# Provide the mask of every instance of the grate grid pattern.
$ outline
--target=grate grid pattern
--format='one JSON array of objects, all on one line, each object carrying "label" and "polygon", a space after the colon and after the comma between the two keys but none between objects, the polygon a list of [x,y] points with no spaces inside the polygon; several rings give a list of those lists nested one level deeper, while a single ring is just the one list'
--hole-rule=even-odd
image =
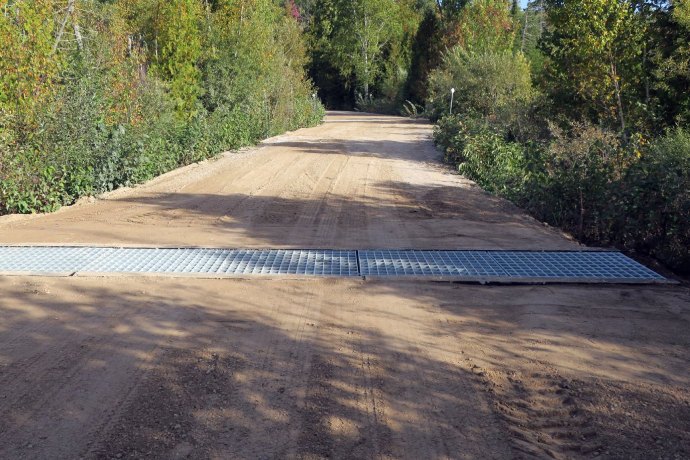
[{"label": "grate grid pattern", "polygon": [[75,247],[0,247],[0,271],[5,272],[65,273],[74,273],[82,270],[91,262],[97,261],[112,254],[115,249],[107,248]]},{"label": "grate grid pattern", "polygon": [[558,279],[585,280],[665,280],[661,276],[619,252],[571,252],[563,251],[541,252],[519,251],[470,251],[368,250],[359,252],[362,276],[426,276],[513,279],[542,279],[549,280]]},{"label": "grate grid pattern", "polygon": [[42,273],[57,274],[82,272],[91,273],[136,273],[179,274],[256,275],[277,275],[281,274],[323,276],[358,276],[357,251],[339,250],[237,250],[184,248],[176,249],[128,248],[35,247],[0,247],[0,272]]},{"label": "grate grid pattern", "polygon": [[450,277],[458,279],[507,281],[516,280],[549,281],[588,281],[607,282],[618,281],[631,282],[666,281],[664,277],[618,252],[578,252],[556,251],[547,252],[507,251],[377,250],[322,250],[300,249],[265,250],[261,249],[144,248],[38,247],[0,246],[0,273],[56,274],[89,273],[137,273],[195,275],[208,274],[221,276],[242,275],[273,275],[401,277],[418,276]]}]

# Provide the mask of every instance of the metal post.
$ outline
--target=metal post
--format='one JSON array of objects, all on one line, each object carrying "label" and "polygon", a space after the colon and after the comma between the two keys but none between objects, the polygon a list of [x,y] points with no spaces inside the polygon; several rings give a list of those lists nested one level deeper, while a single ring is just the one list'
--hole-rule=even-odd
[{"label": "metal post", "polygon": [[451,94],[450,109],[449,114],[452,115],[453,103],[454,98],[455,88],[451,88]]}]

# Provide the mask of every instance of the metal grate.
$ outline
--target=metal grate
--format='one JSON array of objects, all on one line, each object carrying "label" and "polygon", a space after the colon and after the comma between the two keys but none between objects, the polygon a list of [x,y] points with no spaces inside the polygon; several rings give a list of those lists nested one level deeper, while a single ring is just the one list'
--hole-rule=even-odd
[{"label": "metal grate", "polygon": [[663,280],[663,277],[619,252],[535,252],[513,251],[499,251],[490,253],[491,257],[507,276],[514,277],[563,278],[600,279],[654,279]]},{"label": "metal grate", "polygon": [[487,259],[484,252],[476,251],[432,251],[410,250],[368,250],[359,252],[361,275],[366,276],[468,276],[474,277],[487,276],[499,276],[505,273]]},{"label": "metal grate", "polygon": [[525,281],[594,282],[665,282],[665,278],[618,252],[589,252],[471,251],[411,250],[311,250],[210,249],[186,248],[174,249],[130,248],[54,247],[0,247],[0,273],[57,274],[88,273],[120,273],[242,275],[274,275],[402,277],[411,276],[449,277],[461,280],[468,280],[508,282]]},{"label": "metal grate", "polygon": [[0,272],[17,272],[67,274],[80,271],[90,263],[101,260],[111,254],[116,249],[108,248],[74,247],[0,247]]},{"label": "metal grate", "polygon": [[587,281],[664,281],[665,278],[622,254],[618,252],[568,252],[564,251],[542,252],[518,251],[468,251],[371,250],[359,252],[360,274],[364,276],[432,276],[474,279],[504,280]]},{"label": "metal grate", "polygon": [[356,251],[334,250],[235,250],[187,248],[177,249],[121,248],[8,247],[0,247],[0,272],[42,273],[57,274],[81,272],[92,273],[149,273],[172,274],[263,275],[277,275],[281,274],[323,276],[358,276]]}]

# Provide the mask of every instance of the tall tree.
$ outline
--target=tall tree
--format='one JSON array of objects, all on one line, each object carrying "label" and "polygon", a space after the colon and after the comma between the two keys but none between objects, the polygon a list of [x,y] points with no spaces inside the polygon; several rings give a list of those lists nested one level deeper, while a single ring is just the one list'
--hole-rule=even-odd
[{"label": "tall tree", "polygon": [[683,26],[688,29],[690,29],[690,0],[674,0],[673,3],[673,16],[676,21]]},{"label": "tall tree", "polygon": [[170,90],[175,102],[179,115],[185,117],[190,117],[196,114],[197,108],[197,101],[203,92],[201,84],[201,74],[199,66],[202,55],[202,45],[200,28],[202,17],[202,7],[198,0],[166,0],[161,3],[157,25],[157,40],[161,50],[159,63],[157,67],[162,76],[170,82]]},{"label": "tall tree", "polygon": [[437,9],[446,21],[450,21],[459,14],[462,10],[471,0],[436,0]]},{"label": "tall tree", "polygon": [[58,4],[53,0],[0,0],[0,65],[0,107],[13,112],[25,123],[31,124],[37,111],[54,93],[56,80],[62,63],[62,55],[57,53],[56,26],[54,19],[58,12]]},{"label": "tall tree", "polygon": [[655,106],[655,115],[660,123],[656,123],[659,129],[677,124],[682,124],[690,122],[690,1],[684,0],[676,0],[671,5],[670,11],[663,8],[655,10],[650,23],[650,31],[648,39],[648,52],[649,82],[651,98]]},{"label": "tall tree", "polygon": [[508,0],[474,0],[465,7],[461,12],[458,19],[453,26],[452,35],[454,36],[453,43],[468,52],[477,52],[507,50],[513,48],[515,29],[515,24],[509,8]]},{"label": "tall tree", "polygon": [[636,13],[635,6],[627,0],[550,0],[548,11],[550,27],[544,38],[543,48],[550,58],[549,75],[556,91],[562,91],[583,109],[583,115],[591,115],[603,121],[617,119],[622,132],[626,132],[628,108],[637,97],[642,76],[643,37],[645,32],[645,25]]},{"label": "tall tree", "polygon": [[441,62],[442,51],[440,45],[441,41],[440,36],[442,29],[442,25],[440,16],[435,10],[429,9],[426,13],[418,28],[417,32],[411,46],[411,60],[409,73],[405,88],[405,98],[417,104],[424,104],[427,97],[428,87],[428,79],[430,74]]},{"label": "tall tree", "polygon": [[398,39],[402,33],[402,28],[399,15],[399,4],[394,0],[340,0],[336,1],[337,15],[334,22],[334,35],[331,44],[341,73],[353,75],[357,87],[361,89],[365,98],[371,97],[371,89],[377,78],[383,69],[385,51],[392,41]]}]

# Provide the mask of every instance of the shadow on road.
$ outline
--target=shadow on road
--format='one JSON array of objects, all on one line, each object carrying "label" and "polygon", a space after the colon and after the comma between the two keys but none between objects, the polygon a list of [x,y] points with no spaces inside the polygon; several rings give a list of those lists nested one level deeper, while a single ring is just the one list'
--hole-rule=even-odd
[{"label": "shadow on road", "polygon": [[[400,342],[375,327],[355,326],[346,316],[328,312],[342,304],[318,297],[307,282],[288,289],[275,285],[260,285],[243,294],[238,282],[229,292],[219,282],[193,282],[186,286],[154,280],[144,282],[75,280],[75,284],[20,282],[2,290],[13,302],[2,307],[3,323],[0,333],[3,397],[0,401],[0,456],[5,458],[36,457],[161,458],[286,458],[375,457],[410,458],[450,458],[466,443],[472,443],[477,454],[487,448],[498,457],[508,458],[508,446],[497,419],[483,397],[481,380],[462,368]],[[262,301],[251,300],[263,292]]]},{"label": "shadow on road", "polygon": [[[575,249],[577,245],[552,229],[540,225],[512,205],[472,187],[410,185],[402,182],[388,181],[371,185],[376,191],[376,198],[328,193],[316,199],[300,196],[272,196],[233,194],[156,193],[117,199],[115,203],[127,203],[129,208],[136,210],[127,216],[127,223],[160,229],[148,234],[152,244],[204,245],[193,241],[185,244],[185,233],[179,229],[192,226],[209,232],[201,234],[208,240],[212,234],[215,240],[233,242],[219,246],[317,248],[400,248],[412,247],[424,249]],[[108,225],[103,228],[91,225],[100,229],[99,239],[146,238],[138,232],[132,230],[127,234],[117,234],[117,227]],[[166,231],[177,240],[173,244],[167,240]]]},{"label": "shadow on road", "polygon": [[332,457],[453,458],[461,451],[472,457],[510,458],[521,455],[583,457],[606,452],[613,458],[645,458],[652,439],[655,453],[670,458],[690,454],[687,313],[676,289],[647,287],[631,299],[624,288],[534,287],[493,288],[427,283],[365,283],[358,281],[234,281],[143,279],[0,279],[3,296],[0,332],[0,457],[53,457],[196,458],[328,458]]}]

